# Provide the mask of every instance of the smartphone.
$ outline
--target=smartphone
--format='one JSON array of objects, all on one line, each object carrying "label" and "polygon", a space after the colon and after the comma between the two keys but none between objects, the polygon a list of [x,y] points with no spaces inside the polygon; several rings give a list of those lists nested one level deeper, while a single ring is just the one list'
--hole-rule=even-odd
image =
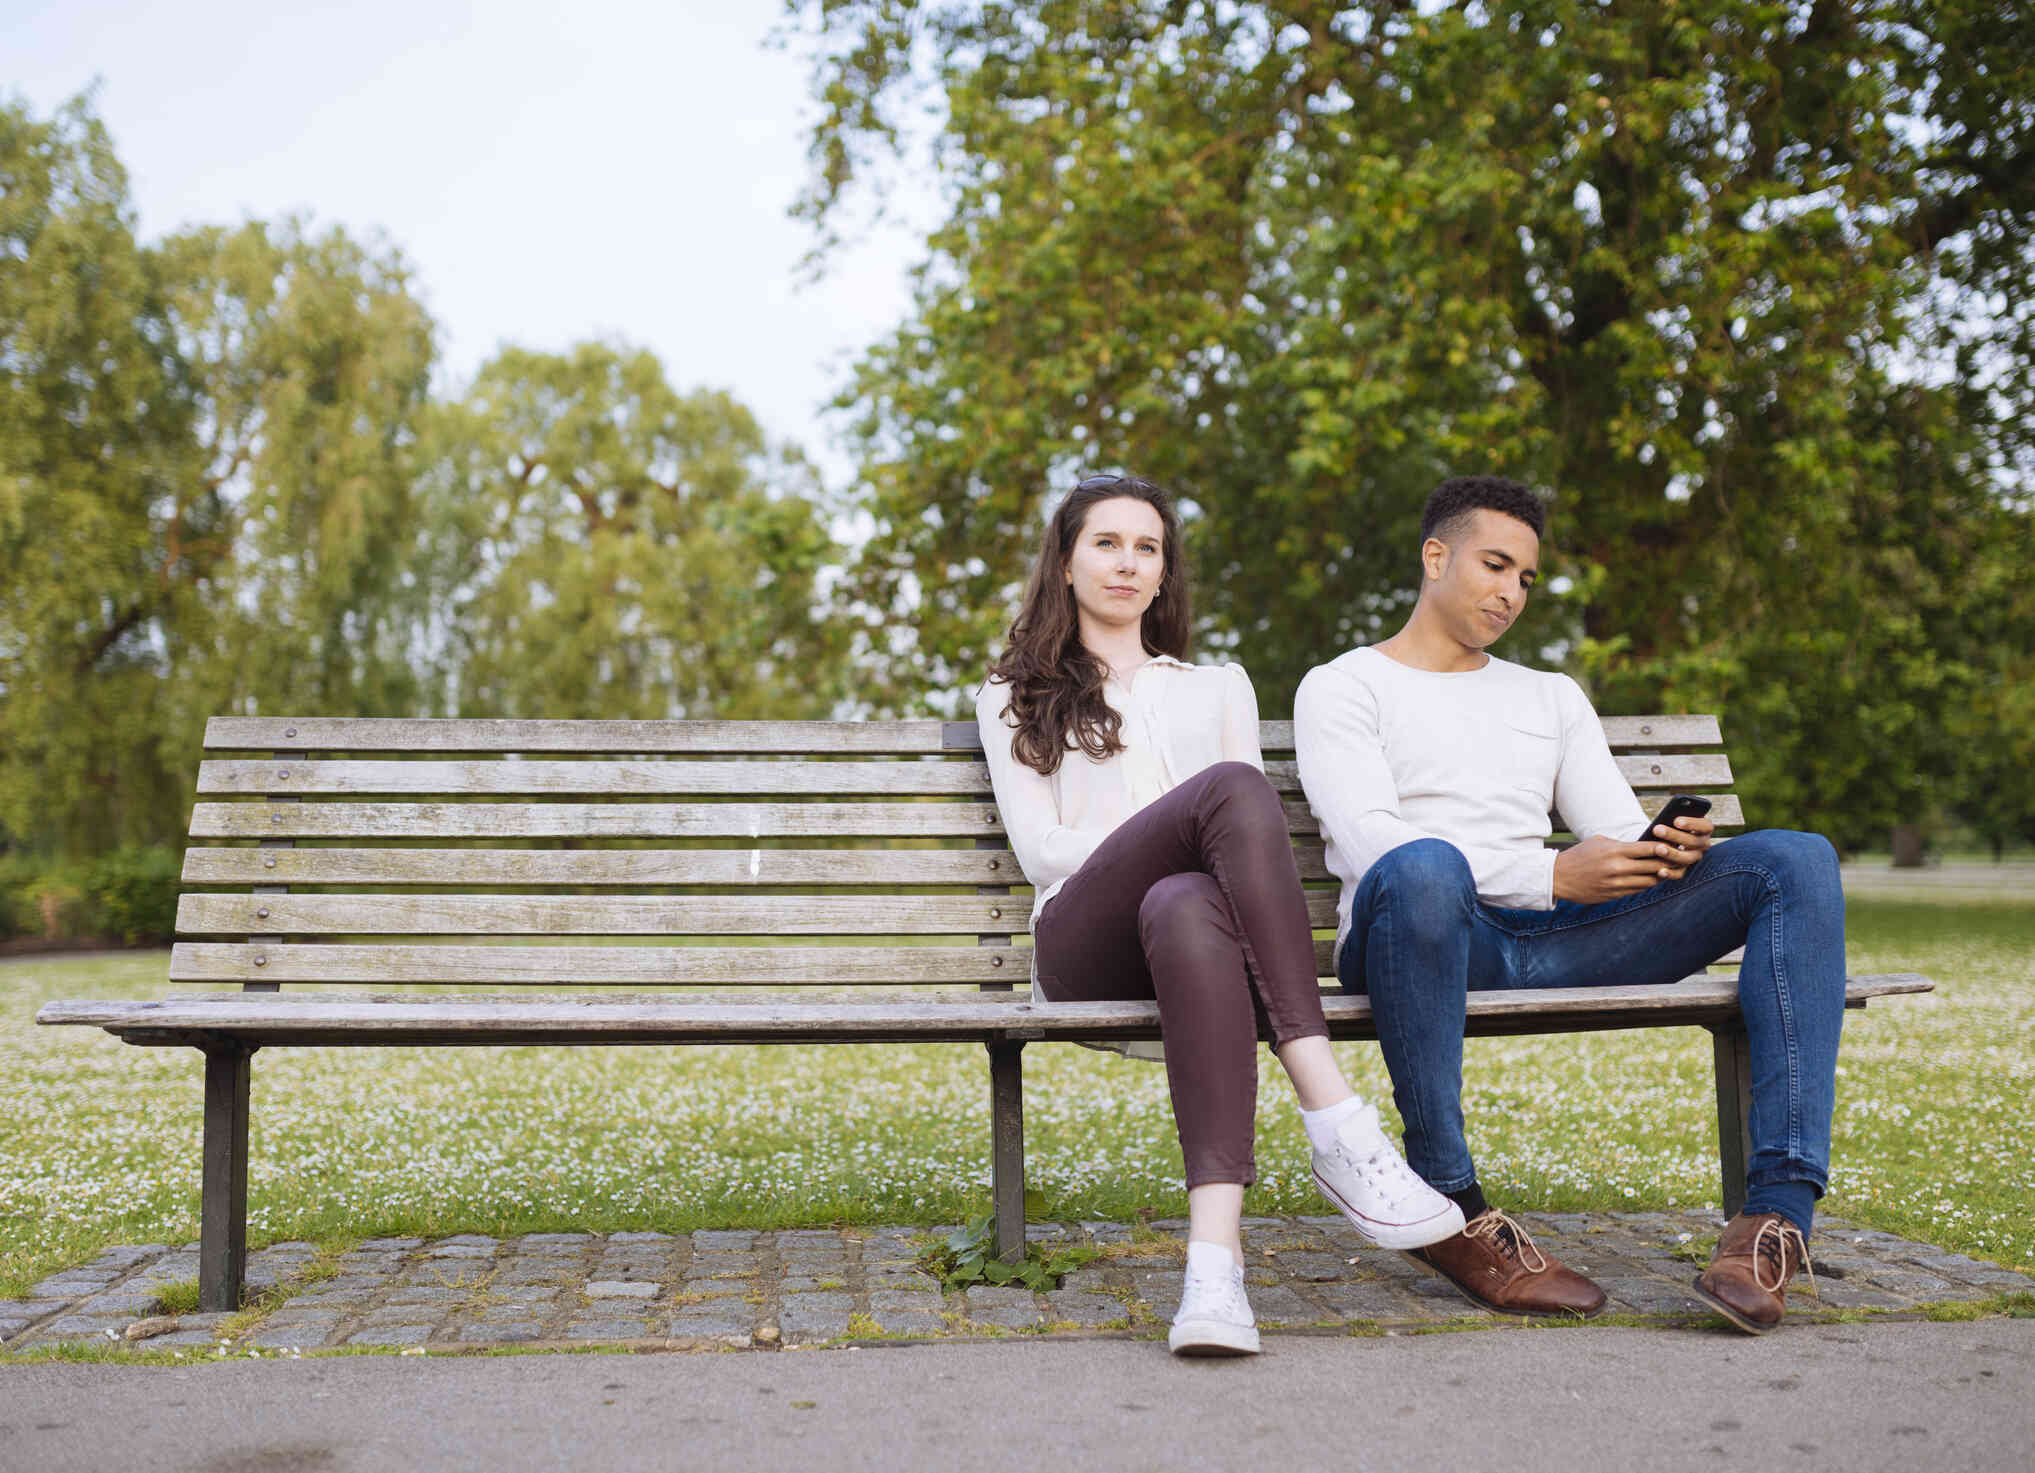
[{"label": "smartphone", "polygon": [[1678,794],[1669,798],[1664,806],[1651,820],[1649,826],[1637,842],[1671,842],[1656,836],[1654,826],[1666,826],[1672,829],[1673,821],[1683,817],[1700,817],[1706,815],[1712,807],[1711,799],[1694,795]]}]

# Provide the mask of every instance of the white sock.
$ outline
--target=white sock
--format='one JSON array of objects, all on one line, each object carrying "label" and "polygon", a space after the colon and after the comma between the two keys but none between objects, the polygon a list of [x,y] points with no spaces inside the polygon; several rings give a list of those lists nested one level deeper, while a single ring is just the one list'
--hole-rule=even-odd
[{"label": "white sock", "polygon": [[1197,1277],[1227,1279],[1239,1266],[1236,1259],[1226,1246],[1208,1241],[1190,1239],[1187,1245],[1187,1272]]},{"label": "white sock", "polygon": [[1301,1110],[1303,1124],[1313,1151],[1326,1153],[1335,1145],[1337,1129],[1343,1121],[1360,1112],[1366,1106],[1362,1096],[1353,1095],[1342,1102],[1317,1110]]}]

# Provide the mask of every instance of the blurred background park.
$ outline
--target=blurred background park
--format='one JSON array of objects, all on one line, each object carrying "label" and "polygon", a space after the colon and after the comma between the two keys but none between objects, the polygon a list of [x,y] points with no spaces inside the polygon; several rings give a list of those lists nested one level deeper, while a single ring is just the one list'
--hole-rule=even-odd
[{"label": "blurred background park", "polygon": [[[1719,711],[1749,821],[1825,831],[1851,859],[1853,969],[1929,971],[1939,993],[1877,1006],[1848,1030],[1832,1205],[1855,1219],[2032,1265],[2035,842],[2035,18],[2000,0],[1662,0],[1658,5],[797,0],[789,6],[357,4],[329,10],[12,1],[0,95],[0,948],[159,943],[169,934],[204,719],[222,713],[678,718],[954,713],[1000,640],[1049,497],[1084,472],[1134,468],[1185,498],[1203,655],[1242,659],[1274,717],[1310,665],[1393,630],[1410,604],[1418,506],[1443,475],[1498,471],[1553,494],[1541,594],[1502,654],[1575,673],[1605,712]],[[256,1071],[255,1236],[953,1219],[977,1209],[988,1175],[978,1053],[931,1048],[582,1050],[518,1067],[516,1051],[278,1051]],[[197,1080],[188,1056],[28,1021],[48,997],[161,993],[161,951],[8,965],[0,1067],[18,1087],[0,1121],[0,1292],[109,1241],[177,1240],[194,1226]],[[1470,1094],[1491,1179],[1518,1206],[1667,1206],[1715,1200],[1708,1041],[1695,1034],[1487,1041],[1472,1048]],[[1162,1074],[1044,1048],[1032,1068],[1032,1179],[1047,1215],[1117,1215],[1178,1202]],[[1316,1211],[1291,1110],[1268,1088],[1255,1211]],[[1347,1047],[1345,1064],[1373,1095],[1387,1091],[1374,1049]]]}]

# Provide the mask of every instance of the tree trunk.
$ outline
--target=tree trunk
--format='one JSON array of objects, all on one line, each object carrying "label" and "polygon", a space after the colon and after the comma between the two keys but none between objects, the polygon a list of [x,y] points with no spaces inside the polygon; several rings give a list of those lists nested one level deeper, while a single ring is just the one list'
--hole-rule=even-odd
[{"label": "tree trunk", "polygon": [[1925,843],[1922,826],[1914,823],[1894,824],[1891,835],[1892,865],[1896,868],[1921,868],[1924,864]]}]

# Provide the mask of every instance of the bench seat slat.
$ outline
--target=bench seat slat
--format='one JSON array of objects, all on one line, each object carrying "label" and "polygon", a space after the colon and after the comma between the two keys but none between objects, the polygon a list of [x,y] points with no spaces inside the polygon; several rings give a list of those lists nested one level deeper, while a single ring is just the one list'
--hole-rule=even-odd
[{"label": "bench seat slat", "polygon": [[[436,935],[845,935],[1014,933],[1028,929],[1030,897],[905,895],[875,897],[826,895],[636,896],[381,894],[311,895],[280,894],[185,894],[178,903],[177,930],[183,935],[328,934]],[[1336,893],[1317,889],[1308,893],[1309,920],[1316,928],[1337,924]]]},{"label": "bench seat slat", "polygon": [[[484,753],[489,752],[662,753],[729,754],[750,752],[807,755],[835,753],[921,754],[981,747],[972,722],[921,720],[855,722],[793,721],[648,721],[430,718],[214,717],[207,722],[203,746],[208,750]],[[1721,732],[1715,715],[1661,715],[1600,718],[1613,749],[1644,746],[1650,749],[1721,745]],[[1293,750],[1293,722],[1274,720],[1261,722],[1261,745],[1267,753]]]},{"label": "bench seat slat", "polygon": [[[187,1043],[197,1036],[227,1034],[262,1043],[382,1044],[414,1042],[489,1044],[540,1042],[760,1042],[965,1040],[1014,1036],[1039,1039],[1152,1038],[1160,1035],[1157,1004],[1137,1001],[1036,1006],[1028,998],[852,1001],[818,997],[791,1002],[595,997],[582,1000],[469,998],[397,999],[246,994],[149,1002],[98,999],[46,1003],[38,1022],[101,1026],[140,1043]],[[1466,1030],[1472,1036],[1587,1029],[1690,1025],[1728,1020],[1737,1013],[1735,977],[1700,974],[1675,984],[1475,993],[1470,998]],[[1368,999],[1337,994],[1324,997],[1324,1009],[1335,1037],[1374,1037]],[[1847,1001],[1863,1004],[1868,998],[1930,990],[1928,979],[1912,974],[1882,974],[1848,978]]]}]

